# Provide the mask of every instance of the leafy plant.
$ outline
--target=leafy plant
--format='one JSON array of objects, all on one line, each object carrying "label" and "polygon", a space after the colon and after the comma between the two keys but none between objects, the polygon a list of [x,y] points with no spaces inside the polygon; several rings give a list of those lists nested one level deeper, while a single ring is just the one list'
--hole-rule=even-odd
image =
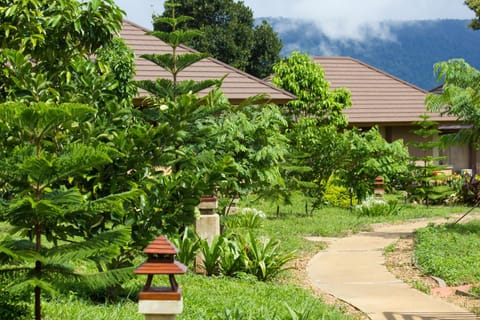
[{"label": "leafy plant", "polygon": [[398,200],[390,200],[387,202],[382,199],[378,199],[374,197],[369,197],[358,205],[354,207],[354,212],[361,216],[384,216],[395,215],[399,213],[401,207],[398,204]]},{"label": "leafy plant", "polygon": [[215,275],[219,275],[221,272],[221,266],[220,264],[221,260],[221,256],[223,252],[223,246],[225,239],[221,236],[215,236],[210,245],[206,239],[201,241],[200,251],[202,255],[202,266],[206,274],[210,276]]},{"label": "leafy plant", "polygon": [[246,265],[245,258],[240,242],[236,238],[232,236],[231,238],[224,238],[222,254],[220,258],[220,266],[222,274],[228,276],[236,276],[241,273],[246,271]]},{"label": "leafy plant", "polygon": [[262,227],[265,217],[266,219],[265,213],[260,210],[253,208],[243,208],[237,213],[232,215],[228,215],[224,217],[224,226],[228,229],[234,230],[238,228],[251,229],[257,229]]},{"label": "leafy plant", "polygon": [[195,231],[188,227],[186,227],[180,236],[170,238],[170,241],[175,245],[178,250],[178,252],[176,256],[177,260],[188,266],[192,266],[195,260],[196,255],[201,245],[201,241]]},{"label": "leafy plant", "polygon": [[16,320],[26,320],[31,318],[31,310],[27,303],[23,302],[21,297],[16,296],[3,289],[0,289],[0,313],[5,319]]},{"label": "leafy plant", "polygon": [[294,252],[282,253],[280,247],[280,243],[278,240],[268,239],[259,239],[254,236],[252,232],[250,232],[245,236],[239,237],[245,257],[246,268],[247,272],[256,276],[258,280],[264,281],[272,279],[280,273],[289,268],[285,265],[290,261],[294,259]]}]

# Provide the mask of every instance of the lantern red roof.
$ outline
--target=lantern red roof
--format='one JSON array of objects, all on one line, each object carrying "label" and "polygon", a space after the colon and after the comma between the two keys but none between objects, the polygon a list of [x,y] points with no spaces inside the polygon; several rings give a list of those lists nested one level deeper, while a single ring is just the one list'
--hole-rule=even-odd
[{"label": "lantern red roof", "polygon": [[144,253],[149,254],[169,254],[174,255],[178,253],[178,249],[166,238],[162,236],[161,236],[157,238],[152,242],[144,249]]},{"label": "lantern red roof", "polygon": [[187,267],[178,261],[174,261],[173,263],[166,263],[146,262],[139,266],[134,272],[136,274],[185,274],[187,271]]}]

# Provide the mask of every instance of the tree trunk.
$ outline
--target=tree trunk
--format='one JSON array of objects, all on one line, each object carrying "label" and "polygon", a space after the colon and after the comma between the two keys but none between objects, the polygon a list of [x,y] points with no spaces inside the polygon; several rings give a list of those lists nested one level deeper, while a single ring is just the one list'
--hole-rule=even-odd
[{"label": "tree trunk", "polygon": [[[35,312],[35,320],[41,320],[41,288],[37,286],[36,286],[34,290],[35,298],[34,297],[35,308],[34,306]],[[36,263],[40,264],[40,262],[38,260]]]},{"label": "tree trunk", "polygon": [[[34,289],[34,302],[35,320],[41,320],[41,289],[38,285]],[[38,224],[35,227],[35,237],[36,243],[35,247],[37,252],[41,252],[41,226],[42,225]],[[35,264],[35,270],[34,272],[36,277],[39,279],[41,278],[41,267],[42,269],[41,261],[36,261]]]}]

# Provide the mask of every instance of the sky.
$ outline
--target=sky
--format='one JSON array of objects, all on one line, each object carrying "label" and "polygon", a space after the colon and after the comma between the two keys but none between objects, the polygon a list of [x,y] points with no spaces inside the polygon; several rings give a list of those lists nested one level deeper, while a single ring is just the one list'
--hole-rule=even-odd
[{"label": "sky", "polygon": [[[464,0],[294,0],[243,0],[244,4],[252,9],[255,17],[276,17],[303,18],[312,20],[328,35],[334,38],[359,39],[367,35],[382,38],[388,36],[388,29],[379,22],[384,21],[393,21],[439,19],[470,19],[474,17],[474,13],[464,4]],[[127,19],[151,30],[151,18],[153,13],[159,14],[163,12],[163,0],[114,0],[127,14]]]}]

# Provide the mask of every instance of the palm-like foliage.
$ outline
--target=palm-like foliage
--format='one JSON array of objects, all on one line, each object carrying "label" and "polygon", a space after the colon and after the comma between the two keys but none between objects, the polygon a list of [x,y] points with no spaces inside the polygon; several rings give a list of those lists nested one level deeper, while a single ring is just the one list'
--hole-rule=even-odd
[{"label": "palm-like foliage", "polygon": [[[80,281],[82,278],[75,268],[75,262],[93,259],[98,263],[118,253],[118,248],[128,242],[128,229],[117,229],[93,235],[85,235],[82,221],[99,219],[99,214],[108,210],[113,213],[122,211],[122,203],[131,199],[135,191],[96,198],[81,188],[76,186],[75,180],[94,174],[95,170],[111,163],[118,152],[102,143],[90,144],[78,139],[82,134],[83,126],[88,126],[95,112],[93,108],[78,104],[70,104],[32,103],[28,105],[20,103],[8,103],[0,105],[0,134],[3,139],[3,147],[0,156],[0,180],[2,184],[2,204],[0,218],[13,226],[20,236],[26,236],[28,240],[21,238],[6,238],[1,241],[0,259],[4,262],[0,272],[13,274],[12,280],[8,286],[12,292],[34,288],[35,294],[35,315],[38,320],[41,316],[40,302],[41,290],[52,293],[68,280]],[[119,280],[120,273],[110,275],[106,273],[101,278],[104,285]],[[49,243],[45,246],[44,239]]]},{"label": "palm-like foliage", "polygon": [[[101,286],[110,286],[130,278],[131,269],[113,272],[107,272],[100,274],[83,274],[78,271],[78,266],[83,265],[90,259],[94,259],[108,251],[111,255],[117,252],[116,248],[126,244],[129,240],[129,228],[123,228],[102,233],[90,239],[51,247],[42,247],[39,252],[36,248],[35,243],[24,239],[7,236],[0,240],[0,260],[3,264],[0,268],[0,273],[14,275],[13,280],[7,285],[6,289],[12,292],[27,291],[38,286],[51,294],[57,293],[68,283],[82,282],[94,288]],[[37,269],[37,262],[41,262],[41,273]]]},{"label": "palm-like foliage", "polygon": [[439,111],[445,114],[457,117],[458,120],[466,124],[466,127],[455,134],[442,136],[444,142],[451,143],[456,143],[471,144],[478,150],[480,146],[480,71],[474,68],[462,59],[453,59],[448,61],[437,63],[434,68],[438,81],[444,81],[443,87],[443,91],[440,95],[436,94],[430,94],[426,100],[427,108],[432,111]]}]

